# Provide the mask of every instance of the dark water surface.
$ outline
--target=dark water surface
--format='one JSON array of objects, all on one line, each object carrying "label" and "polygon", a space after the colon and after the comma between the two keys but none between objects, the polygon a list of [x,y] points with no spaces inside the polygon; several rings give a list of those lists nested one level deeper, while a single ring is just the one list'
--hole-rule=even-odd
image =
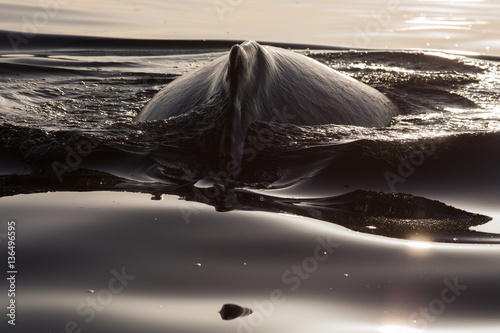
[{"label": "dark water surface", "polygon": [[[436,52],[322,49],[301,45],[289,46],[382,91],[397,104],[401,112],[387,128],[375,129],[335,125],[305,127],[265,122],[252,124],[246,144],[248,150],[240,177],[232,181],[218,169],[212,146],[221,124],[207,105],[175,119],[133,124],[133,118],[156,92],[175,78],[221,55],[234,43],[225,41],[145,41],[68,36],[37,35],[15,54],[5,31],[0,34],[0,177],[1,261],[6,263],[7,222],[17,221],[17,327],[1,323],[13,332],[60,332],[80,329],[84,332],[401,332],[495,332],[500,326],[499,314],[500,278],[500,154],[499,65],[497,57],[471,58]],[[218,312],[224,304],[235,304],[252,309],[252,314],[224,322]],[[5,310],[9,300],[2,290],[1,304]]]}]

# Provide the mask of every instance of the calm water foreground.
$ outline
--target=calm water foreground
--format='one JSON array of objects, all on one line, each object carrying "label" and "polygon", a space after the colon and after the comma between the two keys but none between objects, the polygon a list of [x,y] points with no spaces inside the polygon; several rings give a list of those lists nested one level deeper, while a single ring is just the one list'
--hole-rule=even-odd
[{"label": "calm water foreground", "polygon": [[[17,223],[17,318],[15,327],[1,323],[4,332],[199,332],[381,332],[386,333],[441,332],[494,332],[500,325],[498,296],[500,292],[499,278],[500,250],[498,245],[445,244],[395,240],[361,234],[325,222],[293,216],[239,211],[221,214],[202,204],[184,202],[173,196],[165,196],[161,201],[151,200],[150,195],[112,192],[76,193],[67,192],[16,196],[0,200],[1,218],[14,217]],[[218,312],[227,302],[253,309],[253,314],[230,321],[223,321]],[[7,308],[6,297],[2,295],[2,309]]]}]

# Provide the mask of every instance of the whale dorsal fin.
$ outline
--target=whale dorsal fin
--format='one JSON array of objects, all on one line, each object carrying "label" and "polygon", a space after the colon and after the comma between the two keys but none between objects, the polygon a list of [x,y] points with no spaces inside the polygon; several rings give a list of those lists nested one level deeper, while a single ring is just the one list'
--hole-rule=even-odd
[{"label": "whale dorsal fin", "polygon": [[231,49],[229,56],[229,60],[228,64],[226,80],[228,81],[230,94],[231,98],[235,98],[238,93],[245,84],[247,82],[249,69],[248,68],[248,56],[244,49],[240,45],[236,44]]},{"label": "whale dorsal fin", "polygon": [[236,44],[231,48],[227,65],[226,83],[228,87],[229,99],[230,100],[229,109],[226,114],[226,120],[223,128],[219,145],[219,153],[221,154],[220,165],[220,170],[228,171],[228,166],[235,171],[230,174],[231,178],[235,178],[239,173],[241,159],[241,145],[245,139],[249,124],[243,121],[241,99],[241,94],[249,81],[250,71],[249,57],[253,56],[253,52],[249,55],[243,48],[245,44],[239,45]]}]

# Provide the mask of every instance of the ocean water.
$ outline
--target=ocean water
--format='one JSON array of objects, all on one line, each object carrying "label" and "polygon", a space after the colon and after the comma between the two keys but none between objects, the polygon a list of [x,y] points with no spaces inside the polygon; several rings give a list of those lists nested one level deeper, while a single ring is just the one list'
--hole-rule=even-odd
[{"label": "ocean water", "polygon": [[[500,65],[498,3],[493,1],[409,1],[291,2],[207,1],[87,2],[50,0],[0,3],[0,261],[8,279],[1,287],[2,332],[399,332],[498,332],[500,287],[500,155]],[[213,146],[221,125],[209,104],[177,118],[136,124],[133,119],[161,88],[180,76],[227,53],[232,45],[247,38],[294,50],[378,89],[395,103],[401,113],[385,128],[366,128],[331,124],[311,127],[269,122],[254,122],[248,134],[241,174],[235,180],[219,169]],[[248,310],[226,314],[230,303]]]},{"label": "ocean water", "polygon": [[31,33],[52,33],[70,35],[166,39],[228,39],[239,40],[252,39],[261,41],[378,48],[450,50],[456,52],[468,52],[498,55],[500,51],[498,35],[500,31],[500,21],[497,14],[500,9],[500,4],[493,0],[372,0],[330,1],[324,0],[302,1],[277,0],[273,1],[221,0],[193,0],[187,1],[151,0],[141,2],[130,0],[121,1],[111,0],[102,1],[56,0],[26,0],[21,3],[10,0],[2,0],[1,29]]}]

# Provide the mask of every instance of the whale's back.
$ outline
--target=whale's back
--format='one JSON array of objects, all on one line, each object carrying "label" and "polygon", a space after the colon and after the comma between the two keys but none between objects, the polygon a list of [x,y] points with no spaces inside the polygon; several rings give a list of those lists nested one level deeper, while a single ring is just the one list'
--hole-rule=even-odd
[{"label": "whale's back", "polygon": [[[262,46],[252,40],[237,47],[248,63],[246,67],[239,69],[243,75],[229,75],[230,55],[224,55],[210,63],[184,75],[170,83],[153,98],[136,118],[136,122],[167,118],[185,113],[200,105],[204,104],[217,94],[225,96],[232,103],[237,102],[242,121],[249,122],[257,120],[283,122],[301,125],[339,124],[373,127],[386,126],[397,113],[395,105],[385,96],[373,88],[334,70],[306,56],[284,49]],[[232,83],[237,89],[229,89],[231,83],[227,80],[244,77],[245,83]]]},{"label": "whale's back", "polygon": [[[392,117],[397,114],[397,108],[387,97],[375,89],[363,83],[338,72],[312,59],[296,53],[272,47],[266,47],[265,51],[273,61],[269,63],[265,75],[269,81],[265,90],[260,91],[255,101],[248,104],[260,103],[259,108],[266,111],[260,113],[260,119],[270,121],[281,121],[301,125],[338,124],[363,126],[368,127],[380,127],[388,125]],[[248,100],[255,99],[251,96],[246,96]]]},{"label": "whale's back", "polygon": [[134,121],[147,121],[152,120],[165,119],[186,113],[194,108],[207,102],[211,96],[224,89],[223,86],[224,68],[227,61],[225,56],[217,59],[195,70],[185,74],[170,83],[154,96],[138,115]]}]

